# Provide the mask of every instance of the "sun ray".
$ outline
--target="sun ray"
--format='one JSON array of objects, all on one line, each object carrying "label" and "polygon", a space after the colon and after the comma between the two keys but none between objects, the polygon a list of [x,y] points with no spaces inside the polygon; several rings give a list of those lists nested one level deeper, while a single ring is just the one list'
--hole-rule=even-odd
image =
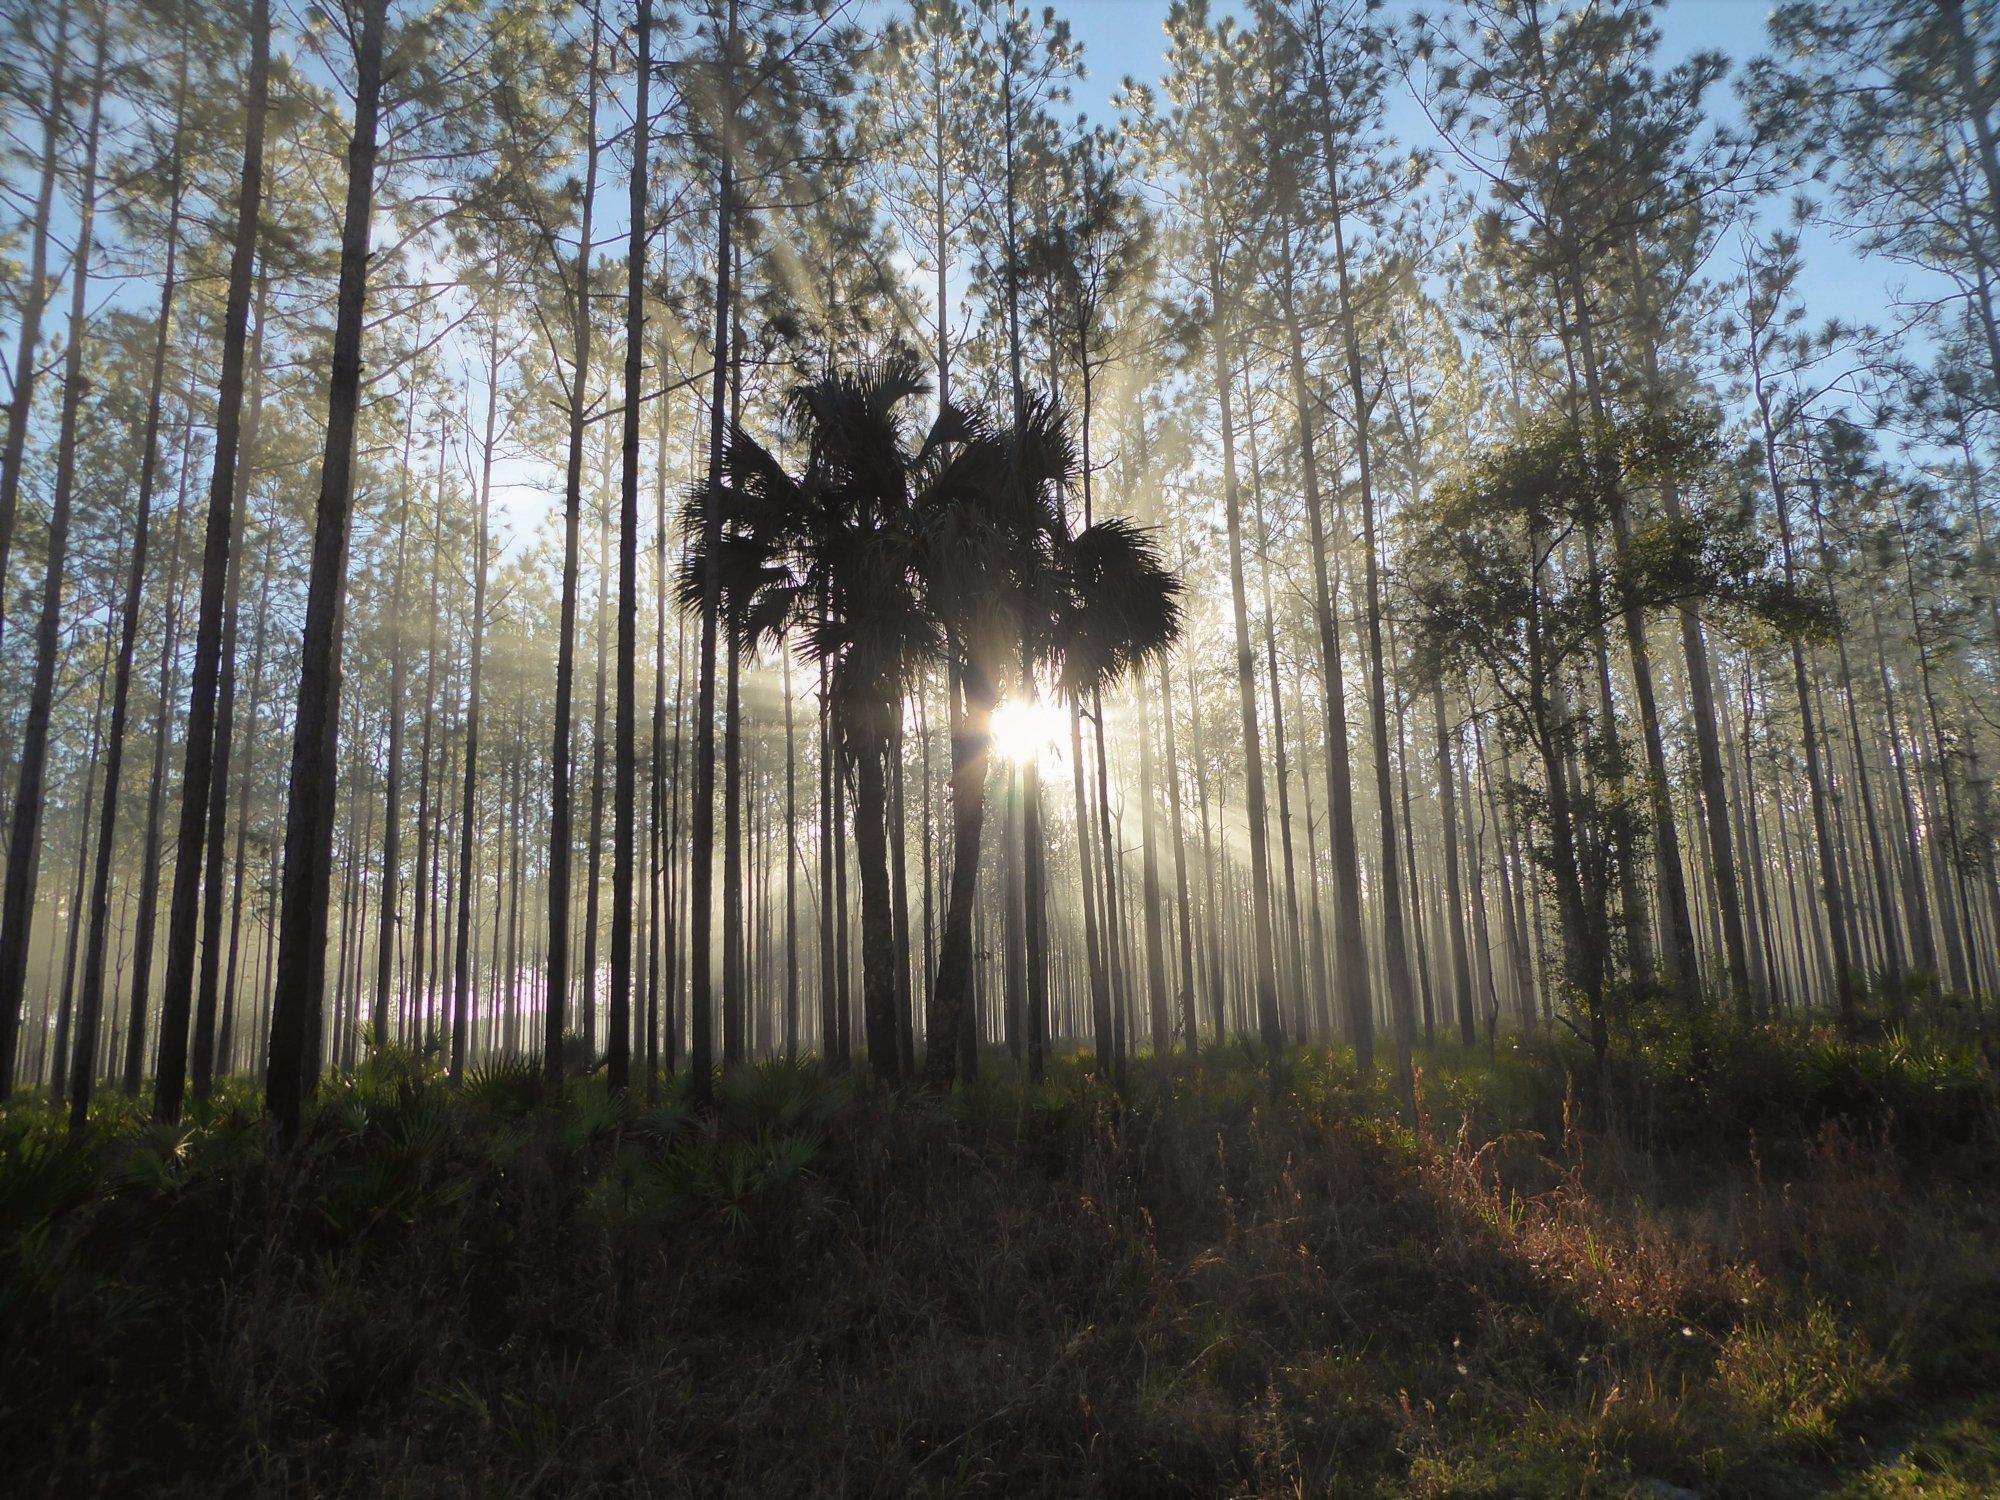
[{"label": "sun ray", "polygon": [[1010,763],[1019,765],[1039,761],[1045,768],[1059,763],[1064,753],[1067,719],[1059,705],[1032,698],[1007,698],[994,708],[991,720],[991,742],[993,754]]}]

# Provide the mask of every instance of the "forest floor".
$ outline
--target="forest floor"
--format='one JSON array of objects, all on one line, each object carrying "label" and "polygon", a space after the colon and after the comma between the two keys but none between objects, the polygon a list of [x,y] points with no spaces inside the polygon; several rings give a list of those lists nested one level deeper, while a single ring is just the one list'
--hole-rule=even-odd
[{"label": "forest floor", "polygon": [[21,1493],[482,1495],[1967,1495],[2000,1493],[2000,1121],[1991,1071],[1973,1046],[1891,1039],[1852,1047],[1807,1030],[1731,1029],[1692,1043],[1670,1030],[1621,1048],[1619,1131],[1582,1129],[1578,1056],[1545,1040],[1423,1054],[1419,1128],[1401,1127],[1387,1082],[1358,1080],[1343,1052],[1297,1051],[1275,1073],[1234,1048],[1176,1061],[1169,1081],[1142,1058],[1118,1097],[1069,1060],[1033,1089],[993,1056],[981,1083],[942,1102],[773,1062],[730,1078],[714,1114],[696,1114],[674,1092],[621,1109],[591,1084],[545,1105],[532,1068],[499,1066],[452,1090],[408,1055],[388,1054],[326,1089],[298,1152],[272,1159],[247,1086],[170,1132],[109,1101],[85,1141],[70,1145],[45,1107],[21,1101],[0,1121],[0,1489]]}]

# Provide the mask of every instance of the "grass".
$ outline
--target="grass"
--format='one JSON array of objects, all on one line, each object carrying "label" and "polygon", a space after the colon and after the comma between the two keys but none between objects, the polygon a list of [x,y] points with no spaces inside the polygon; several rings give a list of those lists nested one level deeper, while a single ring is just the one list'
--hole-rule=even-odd
[{"label": "grass", "polygon": [[1411,1495],[1973,1495],[2000,1489],[2000,1212],[1991,1191],[2000,1138],[1991,1076],[1974,1049],[1900,1038],[1852,1046],[1803,1030],[1737,1030],[1693,1042],[1664,1028],[1620,1051],[1621,1129],[1582,1130],[1573,1049],[1524,1043],[1422,1057],[1420,1128],[1401,1129],[1387,1080],[1359,1081],[1340,1052],[1294,1052],[1274,1074],[1239,1049],[1133,1068],[1130,1094],[1114,1098],[1071,1059],[1028,1088],[997,1058],[979,1085],[949,1098],[884,1093],[777,1062],[736,1074],[709,1115],[668,1091],[653,1109],[581,1084],[546,1104],[532,1068],[496,1064],[453,1092],[418,1059],[389,1052],[325,1089],[297,1152],[269,1158],[253,1095],[238,1087],[171,1132],[110,1099],[77,1143],[33,1100],[0,1119],[0,1473],[21,1493]]}]

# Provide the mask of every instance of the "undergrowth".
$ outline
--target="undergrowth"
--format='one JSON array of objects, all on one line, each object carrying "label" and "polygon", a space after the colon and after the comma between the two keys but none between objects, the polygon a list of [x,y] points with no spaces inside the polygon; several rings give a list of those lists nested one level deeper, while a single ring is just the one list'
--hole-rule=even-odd
[{"label": "undergrowth", "polygon": [[1550,1040],[1423,1054],[1417,1128],[1399,1122],[1392,1079],[1358,1079],[1341,1051],[1297,1050],[1273,1070],[1242,1049],[1133,1065],[1122,1097],[1068,1058],[1030,1087],[999,1056],[957,1094],[889,1093],[783,1061],[738,1070],[699,1111],[670,1080],[652,1105],[578,1081],[551,1100],[533,1065],[497,1062],[450,1088],[427,1059],[388,1049],[324,1088],[295,1151],[271,1155],[254,1091],[238,1082],[172,1130],[117,1096],[100,1101],[81,1140],[32,1099],[0,1115],[0,1484],[23,1493],[1409,1495],[1953,1495],[2000,1487],[2000,1212],[1991,1201],[1997,1117],[1991,1076],[1975,1047],[1901,1036],[1848,1044],[1805,1029],[1656,1027],[1620,1041],[1614,1129],[1588,1128],[1581,1054]]}]

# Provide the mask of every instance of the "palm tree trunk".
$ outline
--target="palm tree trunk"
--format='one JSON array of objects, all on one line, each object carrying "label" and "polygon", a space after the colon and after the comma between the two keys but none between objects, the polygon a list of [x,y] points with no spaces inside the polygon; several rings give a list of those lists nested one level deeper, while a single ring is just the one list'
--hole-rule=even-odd
[{"label": "palm tree trunk", "polygon": [[864,1023],[869,1059],[876,1078],[886,1084],[893,1084],[899,1076],[899,1050],[897,1037],[894,921],[886,831],[887,804],[885,778],[886,744],[873,739],[857,745],[850,743],[848,758],[854,774],[854,833],[860,885]]},{"label": "palm tree trunk", "polygon": [[969,1006],[972,986],[973,928],[989,749],[988,729],[994,696],[977,674],[967,673],[963,682],[954,684],[950,723],[950,808],[952,820],[951,863],[935,980],[930,993],[926,1016],[926,1080],[934,1087],[948,1087],[956,1076],[961,1032],[973,1024]]}]

